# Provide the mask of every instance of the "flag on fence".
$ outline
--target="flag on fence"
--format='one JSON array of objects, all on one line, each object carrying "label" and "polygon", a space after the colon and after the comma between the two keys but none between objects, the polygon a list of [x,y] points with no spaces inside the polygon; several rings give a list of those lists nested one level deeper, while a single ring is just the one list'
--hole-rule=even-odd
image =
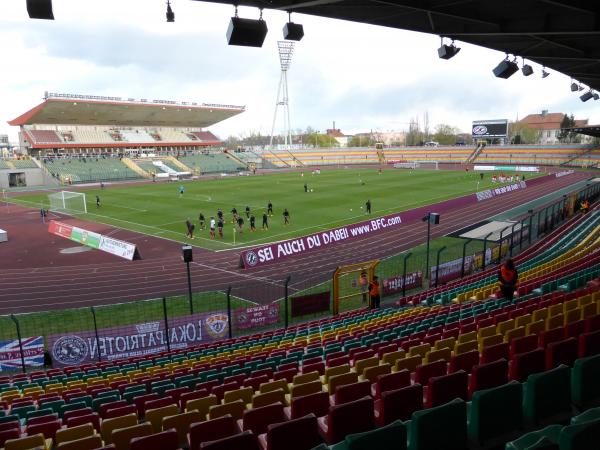
[{"label": "flag on fence", "polygon": [[[13,340],[0,341],[0,372],[7,371],[18,370],[22,368],[22,362],[18,339]],[[34,337],[28,337],[22,339],[23,354],[26,367],[39,367],[43,366],[44,360],[44,341],[43,336],[38,336]]]}]

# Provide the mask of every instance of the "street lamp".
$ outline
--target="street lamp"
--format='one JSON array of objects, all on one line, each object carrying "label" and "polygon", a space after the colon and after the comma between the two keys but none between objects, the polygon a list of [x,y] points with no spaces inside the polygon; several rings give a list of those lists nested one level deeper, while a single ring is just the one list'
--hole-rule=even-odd
[{"label": "street lamp", "polygon": [[190,310],[190,314],[193,314],[192,290],[191,283],[190,262],[194,261],[193,260],[192,245],[182,245],[183,260],[186,264],[187,268],[188,294],[189,306]]},{"label": "street lamp", "polygon": [[429,212],[426,216],[422,218],[422,222],[427,222],[427,233],[426,256],[426,260],[425,277],[429,280],[429,262],[430,244],[430,240],[431,224],[439,224],[440,215],[437,213],[433,213]]}]

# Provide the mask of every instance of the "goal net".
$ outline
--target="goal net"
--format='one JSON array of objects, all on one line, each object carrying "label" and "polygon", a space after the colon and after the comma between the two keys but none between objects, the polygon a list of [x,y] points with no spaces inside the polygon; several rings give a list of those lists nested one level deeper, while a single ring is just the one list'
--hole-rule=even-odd
[{"label": "goal net", "polygon": [[50,204],[50,209],[51,211],[67,213],[87,213],[86,197],[84,193],[71,192],[67,191],[62,191],[50,194],[48,196]]},{"label": "goal net", "polygon": [[419,169],[417,168],[426,169],[433,169],[438,170],[439,168],[438,161],[410,161],[406,162],[400,162],[394,164],[394,168],[407,169]]}]

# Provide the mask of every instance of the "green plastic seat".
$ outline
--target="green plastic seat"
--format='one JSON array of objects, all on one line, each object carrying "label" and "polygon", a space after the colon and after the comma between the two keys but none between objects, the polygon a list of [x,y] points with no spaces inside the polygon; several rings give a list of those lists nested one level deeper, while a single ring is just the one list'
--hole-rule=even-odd
[{"label": "green plastic seat", "polygon": [[563,428],[560,434],[558,442],[560,450],[582,450],[598,448],[600,443],[600,419],[593,420],[570,425]]},{"label": "green plastic seat", "polygon": [[86,407],[92,407],[92,404],[93,400],[91,396],[92,395],[84,395],[72,398],[69,402],[69,404],[74,403],[84,403]]},{"label": "green plastic seat", "polygon": [[499,441],[504,442],[512,437],[511,435],[521,429],[523,424],[523,416],[522,407],[523,391],[522,384],[516,381],[511,381],[505,385],[485,390],[476,391],[473,395],[468,411],[468,434],[470,439],[479,445],[485,445]]},{"label": "green plastic seat", "polygon": [[535,425],[566,422],[572,414],[571,403],[571,371],[569,367],[562,365],[554,369],[544,372],[530,375],[524,386],[524,394],[523,411],[526,424]]},{"label": "green plastic seat", "polygon": [[14,414],[9,414],[11,415],[0,416],[0,424],[17,421],[17,422],[20,421],[20,417]]},{"label": "green plastic seat", "polygon": [[61,419],[64,417],[64,413],[68,411],[73,411],[81,409],[88,407],[85,402],[74,402],[72,403],[67,404],[61,406],[59,412],[59,416]]},{"label": "green plastic seat", "polygon": [[[100,407],[100,405],[117,401],[120,399],[120,396],[113,394],[113,395],[101,397],[98,397],[92,400],[91,404],[89,405],[94,411],[98,412]],[[135,394],[138,395],[140,394]]]},{"label": "green plastic seat", "polygon": [[600,406],[600,383],[597,382],[600,380],[600,355],[596,355],[590,357],[577,359],[573,367],[571,380],[572,396],[573,403],[580,409],[585,409],[594,406]]},{"label": "green plastic seat", "polygon": [[59,413],[60,409],[61,406],[65,405],[65,401],[61,399],[57,400],[55,400],[44,402],[42,403],[41,407],[45,409],[47,408],[51,409],[54,413]]},{"label": "green plastic seat", "polygon": [[454,449],[463,449],[467,447],[466,403],[461,399],[456,399],[443,405],[415,412],[412,416],[409,427],[409,439],[408,450],[431,450]]},{"label": "green plastic seat", "polygon": [[54,414],[57,418],[59,416],[55,413],[54,413],[52,409],[48,408],[42,408],[44,409],[40,409],[33,411],[28,412],[26,416],[26,420],[37,417],[41,417]]},{"label": "green plastic seat", "polygon": [[11,410],[11,414],[19,417],[19,419],[24,419],[26,418],[28,413],[31,412],[36,411],[37,409],[35,405],[30,405],[26,406],[18,407],[13,407]]},{"label": "green plastic seat", "polygon": [[347,435],[343,441],[330,447],[330,450],[406,450],[407,430],[405,424],[399,420],[371,431]]},{"label": "green plastic seat", "polygon": [[530,432],[511,442],[507,442],[505,449],[510,450],[559,450],[558,442],[563,426],[554,424],[537,431]]},{"label": "green plastic seat", "polygon": [[596,407],[598,408],[593,408],[589,409],[582,413],[576,416],[571,419],[571,424],[576,424],[595,420],[600,419],[600,407]]}]

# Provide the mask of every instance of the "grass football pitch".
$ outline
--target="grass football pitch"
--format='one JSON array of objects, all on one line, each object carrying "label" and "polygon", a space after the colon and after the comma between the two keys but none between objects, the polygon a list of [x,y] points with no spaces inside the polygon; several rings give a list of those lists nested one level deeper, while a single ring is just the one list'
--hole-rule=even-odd
[{"label": "grass football pitch", "polygon": [[[309,234],[368,219],[363,206],[369,198],[372,204],[372,218],[472,193],[492,187],[491,173],[485,173],[483,181],[479,182],[480,175],[471,171],[389,169],[379,173],[377,168],[322,170],[320,174],[293,172],[252,176],[232,176],[215,179],[166,183],[153,183],[123,186],[109,185],[103,190],[85,188],[88,214],[74,214],[83,219],[115,226],[215,250],[252,246]],[[211,216],[215,216],[218,208],[223,210],[225,218],[224,237],[212,240],[209,235],[208,224]],[[47,195],[36,194],[12,198],[15,202],[36,207],[49,204]],[[234,232],[231,211],[234,206],[245,220],[243,233]],[[269,230],[261,231],[262,215],[270,200],[274,205],[274,215],[269,218]],[[188,218],[196,224],[195,240],[187,239],[185,222]],[[248,205],[256,218],[256,232],[250,232],[249,223],[244,211]],[[290,224],[284,227],[282,214],[285,207],[290,211]],[[201,230],[197,221],[200,211],[206,218],[206,230]],[[96,208],[95,195],[101,196],[101,208]],[[64,190],[75,191],[80,190],[75,186],[68,186]],[[185,186],[184,195],[179,194],[179,186]],[[309,192],[303,192],[306,182]]]}]

